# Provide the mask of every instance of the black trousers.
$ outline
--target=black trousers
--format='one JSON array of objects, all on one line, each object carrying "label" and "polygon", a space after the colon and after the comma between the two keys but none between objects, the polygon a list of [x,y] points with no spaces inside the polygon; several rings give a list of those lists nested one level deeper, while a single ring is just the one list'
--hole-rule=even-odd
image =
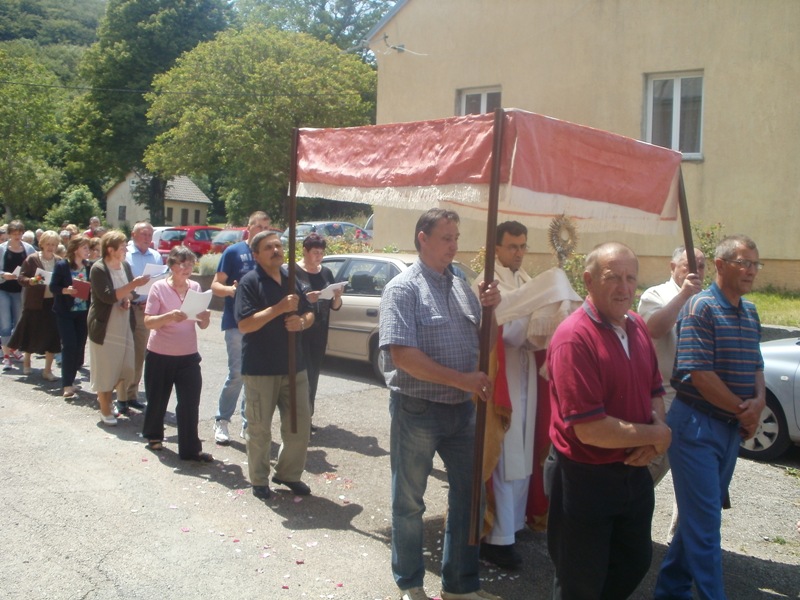
[{"label": "black trousers", "polygon": [[550,500],[547,530],[548,549],[555,567],[554,600],[579,600],[594,599],[621,600],[630,596],[647,573],[652,559],[651,521],[654,509],[654,493],[652,479],[646,467],[633,467],[622,464],[594,465],[574,462],[552,449],[544,467],[545,490]]},{"label": "black trousers", "polygon": [[88,335],[87,317],[88,311],[74,311],[62,314],[56,313],[56,323],[59,331],[61,343],[62,361],[61,371],[62,375],[62,387],[69,387],[73,386],[78,369],[84,364],[85,348]]},{"label": "black trousers", "polygon": [[164,417],[174,385],[177,399],[176,412],[178,435],[178,453],[183,458],[189,458],[203,451],[198,432],[199,407],[202,385],[202,376],[200,366],[201,356],[197,353],[179,356],[170,356],[147,351],[144,366],[144,378],[147,403],[143,428],[143,437],[148,440],[164,440]]},{"label": "black trousers", "polygon": [[328,323],[315,323],[311,328],[303,332],[302,337],[302,347],[307,371],[309,387],[309,398],[311,413],[313,417],[315,404],[315,400],[321,368],[321,365],[324,358],[327,344],[328,334]]}]

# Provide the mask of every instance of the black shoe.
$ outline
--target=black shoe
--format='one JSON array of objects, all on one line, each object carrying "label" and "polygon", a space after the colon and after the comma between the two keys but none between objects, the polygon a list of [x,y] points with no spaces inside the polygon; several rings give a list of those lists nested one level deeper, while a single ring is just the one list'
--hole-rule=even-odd
[{"label": "black shoe", "polygon": [[252,490],[255,497],[264,500],[268,500],[271,496],[271,489],[267,486],[253,486]]},{"label": "black shoe", "polygon": [[129,407],[142,411],[146,410],[146,404],[145,404],[141,402],[137,399],[132,399],[134,400],[129,400],[126,402],[128,406]]},{"label": "black shoe", "polygon": [[302,496],[306,496],[311,494],[311,491],[308,485],[301,481],[286,481],[273,477],[272,482],[278,485],[283,485],[289,488],[295,495]]},{"label": "black shoe", "polygon": [[129,415],[129,403],[125,401],[116,401],[114,407],[117,414],[124,415]]},{"label": "black shoe", "polygon": [[523,563],[521,556],[517,553],[514,545],[497,545],[485,543],[481,543],[479,555],[481,559],[491,563],[501,568],[511,570],[519,570]]}]

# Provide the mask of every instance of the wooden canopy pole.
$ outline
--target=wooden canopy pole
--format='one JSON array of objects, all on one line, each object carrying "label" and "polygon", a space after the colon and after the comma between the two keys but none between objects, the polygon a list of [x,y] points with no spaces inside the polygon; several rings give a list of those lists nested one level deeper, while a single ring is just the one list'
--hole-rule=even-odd
[{"label": "wooden canopy pole", "polygon": [[[494,115],[491,182],[490,182],[485,249],[485,285],[494,282],[495,250],[500,181],[505,114],[503,108],[497,108]],[[471,492],[471,513],[469,541],[470,545],[477,545],[480,541],[483,521],[481,507],[483,487],[483,461],[486,421],[486,403],[478,399],[476,403],[476,422],[472,487]],[[488,374],[491,350],[491,338],[494,307],[482,307],[480,341],[479,370]]]},{"label": "wooden canopy pole", "polygon": [[679,210],[681,221],[684,240],[684,247],[686,251],[689,273],[697,273],[697,267],[690,222],[687,201],[682,173],[682,170],[679,170],[679,181],[678,194]]},{"label": "wooden canopy pole", "polygon": [[[294,128],[292,134],[290,176],[290,185],[288,203],[289,239],[288,268],[288,289],[291,294],[295,293],[296,287],[296,199],[299,128]],[[288,366],[290,405],[290,428],[292,434],[297,433],[297,400],[296,377],[296,334],[292,331],[288,331]]]}]

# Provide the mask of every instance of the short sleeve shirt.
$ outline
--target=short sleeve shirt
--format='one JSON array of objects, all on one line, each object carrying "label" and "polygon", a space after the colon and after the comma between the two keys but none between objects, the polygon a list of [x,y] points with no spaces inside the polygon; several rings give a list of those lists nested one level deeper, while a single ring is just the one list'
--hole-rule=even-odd
[{"label": "short sleeve shirt", "polygon": [[733,306],[722,293],[715,282],[709,289],[692,297],[682,310],[676,325],[678,334],[677,350],[672,382],[679,398],[684,397],[705,402],[704,398],[691,382],[691,371],[714,371],[732,392],[741,399],[752,398],[755,394],[755,374],[764,368],[760,347],[761,325],[755,306],[750,302],[742,298],[737,306]]},{"label": "short sleeve shirt", "polygon": [[[466,282],[447,271],[443,274],[434,271],[418,260],[412,266],[389,282],[383,292],[380,306],[379,343],[381,350],[394,345],[417,348],[437,363],[464,373],[476,371],[478,364],[481,305]],[[395,366],[388,351],[385,363],[385,377],[389,388],[407,395],[447,404],[461,403],[470,399],[470,394],[454,387],[419,380]]]},{"label": "short sleeve shirt", "polygon": [[549,373],[552,410],[550,429],[551,440],[558,451],[574,461],[592,464],[605,464],[625,461],[626,449],[608,449],[582,444],[575,433],[574,425],[602,419],[609,416],[635,423],[652,423],[652,398],[664,394],[656,356],[646,325],[639,315],[628,312],[624,333],[627,337],[629,356],[611,324],[600,316],[593,304],[588,299],[582,307],[573,313],[559,325],[548,348],[547,359]]},{"label": "short sleeve shirt", "polygon": [[[226,273],[226,285],[232,285],[234,281],[240,282],[245,274],[253,270],[256,264],[247,241],[241,241],[226,248],[222,254],[217,270],[218,273]],[[224,300],[224,306],[221,323],[221,329],[226,330],[236,328],[237,324],[234,314],[235,302],[234,297],[226,296]]]},{"label": "short sleeve shirt", "polygon": [[[241,373],[245,375],[266,376],[287,375],[289,370],[288,359],[289,337],[283,314],[270,321],[258,330],[242,335],[242,364]],[[253,314],[276,304],[289,294],[288,277],[285,268],[281,268],[281,283],[279,284],[257,264],[255,269],[244,275],[236,290],[234,315],[237,323]],[[301,371],[306,368],[301,346],[302,333],[294,334],[296,345],[296,371]],[[298,281],[297,282],[294,293],[300,296],[298,314],[304,314],[312,309]]]},{"label": "short sleeve shirt", "polygon": [[[158,354],[173,356],[181,356],[190,355],[198,352],[198,346],[195,320],[187,319],[180,322],[169,323],[157,329],[151,329],[147,345],[148,350]],[[152,286],[148,295],[145,310],[145,315],[157,316],[181,308],[183,301],[175,289],[170,286],[165,277],[156,281]],[[202,287],[196,282],[189,279],[188,284],[190,289],[200,292]]]}]

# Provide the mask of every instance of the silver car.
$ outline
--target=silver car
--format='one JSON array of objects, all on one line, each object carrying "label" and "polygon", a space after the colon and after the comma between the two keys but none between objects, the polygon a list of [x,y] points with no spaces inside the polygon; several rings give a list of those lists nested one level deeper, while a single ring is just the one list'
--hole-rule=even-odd
[{"label": "silver car", "polygon": [[[381,253],[365,253],[361,254],[331,255],[323,257],[322,264],[332,270],[336,282],[347,281],[342,298],[342,308],[338,311],[331,311],[328,342],[326,355],[368,362],[372,364],[376,377],[383,382],[382,354],[378,349],[378,329],[381,292],[391,279],[406,269],[417,260],[417,254]],[[461,263],[453,263],[456,273],[469,281],[473,280],[477,274]]]},{"label": "silver car", "polygon": [[790,338],[761,343],[761,349],[765,366],[764,370],[767,393],[767,400],[756,435],[751,439],[741,443],[739,454],[743,457],[766,461],[774,460],[787,450],[793,443],[800,443],[800,338]]}]

